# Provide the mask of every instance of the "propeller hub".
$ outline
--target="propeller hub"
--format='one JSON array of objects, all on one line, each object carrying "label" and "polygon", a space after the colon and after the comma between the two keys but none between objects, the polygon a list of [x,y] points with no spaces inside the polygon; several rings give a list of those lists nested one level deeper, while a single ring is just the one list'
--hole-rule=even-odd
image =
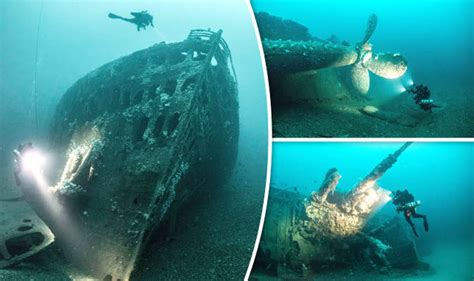
[{"label": "propeller hub", "polygon": [[377,16],[374,14],[369,17],[369,19],[364,39],[355,45],[355,51],[358,57],[356,61],[351,68],[351,78],[354,88],[360,93],[365,94],[369,91],[370,81],[369,71],[381,77],[389,79],[394,79],[403,75],[407,69],[407,62],[400,54],[380,54],[382,53],[374,54],[372,50],[373,45],[368,42],[376,29],[377,23]]},{"label": "propeller hub", "polygon": [[359,57],[358,61],[366,68],[368,68],[368,64],[372,58],[373,56],[372,48],[372,44],[366,43],[357,48],[358,50],[358,57]]}]

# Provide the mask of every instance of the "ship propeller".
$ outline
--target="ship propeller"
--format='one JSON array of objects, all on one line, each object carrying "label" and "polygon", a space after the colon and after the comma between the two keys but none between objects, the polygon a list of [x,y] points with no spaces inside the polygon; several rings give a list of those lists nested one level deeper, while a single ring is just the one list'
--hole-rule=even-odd
[{"label": "ship propeller", "polygon": [[361,94],[367,94],[370,87],[370,78],[369,71],[384,78],[391,79],[395,79],[400,77],[407,71],[407,62],[404,57],[397,53],[384,53],[374,54],[372,50],[372,44],[368,43],[376,28],[378,20],[376,15],[372,14],[369,18],[365,35],[363,40],[356,45],[356,50],[358,53],[358,59],[351,67],[351,77],[354,88]]}]

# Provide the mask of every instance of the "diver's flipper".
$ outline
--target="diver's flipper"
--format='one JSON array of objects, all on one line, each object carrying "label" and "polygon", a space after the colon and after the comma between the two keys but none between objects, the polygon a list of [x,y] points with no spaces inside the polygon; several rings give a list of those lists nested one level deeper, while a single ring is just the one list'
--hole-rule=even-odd
[{"label": "diver's flipper", "polygon": [[368,68],[375,74],[384,78],[391,79],[399,78],[406,72],[407,68],[407,62],[405,58],[399,54],[385,53],[380,53],[382,54],[377,54],[374,58],[370,60],[368,64]]},{"label": "diver's flipper", "polygon": [[427,233],[429,231],[429,227],[427,217],[426,216],[422,219],[424,219],[424,228]]},{"label": "diver's flipper", "polygon": [[128,22],[132,22],[133,23],[130,19],[125,18],[112,13],[109,13],[108,16],[109,18],[114,19],[120,19]]},{"label": "diver's flipper", "polygon": [[114,19],[118,19],[122,18],[122,17],[112,13],[110,13],[109,12],[108,17]]},{"label": "diver's flipper", "polygon": [[352,83],[354,87],[359,93],[363,94],[367,94],[369,90],[370,84],[370,78],[368,70],[365,68],[361,62],[352,65],[351,70],[351,77]]},{"label": "diver's flipper", "polygon": [[419,236],[414,226],[412,226],[412,229],[414,234],[418,239],[419,237]]}]

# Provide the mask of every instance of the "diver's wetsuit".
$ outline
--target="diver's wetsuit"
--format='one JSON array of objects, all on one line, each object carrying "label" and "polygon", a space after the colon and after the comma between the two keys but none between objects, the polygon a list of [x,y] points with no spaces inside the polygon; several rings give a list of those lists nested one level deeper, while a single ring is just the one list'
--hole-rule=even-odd
[{"label": "diver's wetsuit", "polygon": [[137,27],[137,31],[139,31],[142,29],[146,29],[147,26],[151,26],[154,27],[153,22],[153,16],[152,16],[146,11],[142,11],[140,12],[133,12],[129,13],[134,17],[132,18],[126,18],[116,15],[112,13],[109,13],[109,18],[115,19],[119,19],[135,24]]},{"label": "diver's wetsuit", "polygon": [[395,193],[395,197],[393,199],[393,204],[397,205],[397,212],[403,211],[404,216],[406,220],[411,227],[415,236],[419,237],[414,224],[411,218],[422,218],[424,222],[424,227],[425,231],[429,231],[429,227],[426,215],[418,214],[416,211],[416,207],[407,207],[407,204],[415,202],[415,197],[406,190],[402,191],[404,192],[398,191]]},{"label": "diver's wetsuit", "polygon": [[141,28],[146,29],[146,27],[150,25],[150,26],[154,27],[153,22],[153,16],[151,16],[147,11],[144,11],[140,12],[131,12],[130,14],[135,17],[134,18],[131,22],[137,25],[137,31],[140,31]]},{"label": "diver's wetsuit", "polygon": [[413,99],[415,100],[416,104],[420,106],[423,110],[427,111],[432,112],[432,108],[439,108],[440,106],[434,104],[432,99],[431,101],[431,98],[430,100],[431,92],[427,86],[423,85],[413,85],[407,92],[414,94]]}]

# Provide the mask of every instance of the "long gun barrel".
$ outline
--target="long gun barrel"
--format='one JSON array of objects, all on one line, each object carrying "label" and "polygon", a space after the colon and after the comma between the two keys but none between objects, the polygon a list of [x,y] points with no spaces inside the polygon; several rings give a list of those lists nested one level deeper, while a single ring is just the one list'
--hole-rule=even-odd
[{"label": "long gun barrel", "polygon": [[361,202],[367,201],[366,199],[370,191],[375,192],[380,192],[378,185],[376,185],[376,181],[384,175],[386,171],[392,167],[397,160],[401,153],[407,149],[411,144],[411,142],[406,142],[405,144],[392,154],[389,155],[383,160],[355,187],[350,191],[346,194],[344,203],[342,207],[346,212],[353,214],[362,212],[356,209],[360,208]]},{"label": "long gun barrel", "polygon": [[356,188],[360,186],[363,183],[369,181],[375,181],[382,177],[387,170],[391,168],[403,151],[404,151],[413,143],[409,142],[406,142],[405,144],[392,154],[389,155],[376,166],[364,179]]}]

